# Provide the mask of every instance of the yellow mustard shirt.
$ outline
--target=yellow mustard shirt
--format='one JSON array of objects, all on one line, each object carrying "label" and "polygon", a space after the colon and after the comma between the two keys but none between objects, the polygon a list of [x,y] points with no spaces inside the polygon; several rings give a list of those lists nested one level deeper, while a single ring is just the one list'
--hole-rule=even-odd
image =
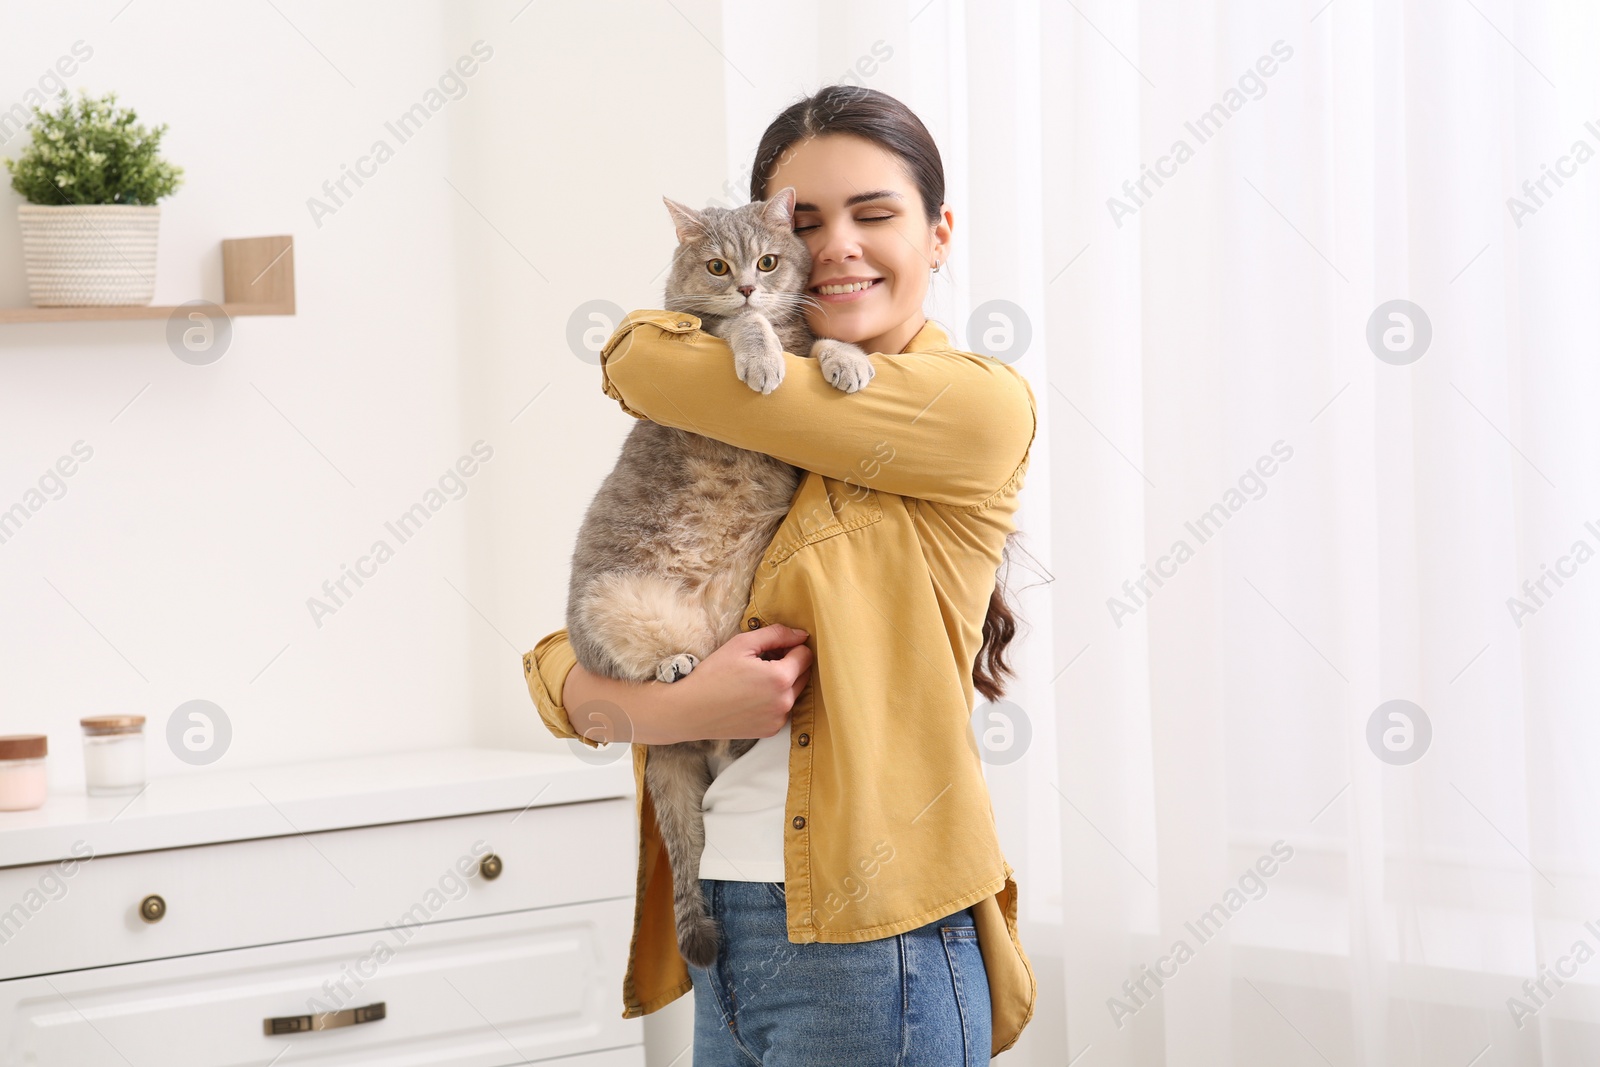
[{"label": "yellow mustard shirt", "polygon": [[[865,942],[909,931],[970,905],[991,990],[993,1055],[1012,1047],[1033,1013],[1038,986],[1017,934],[1017,886],[999,845],[993,812],[970,722],[974,699],[972,668],[1036,430],[1036,400],[1025,378],[1006,363],[953,348],[945,331],[930,321],[899,354],[872,354],[876,377],[857,393],[844,393],[827,384],[814,360],[788,353],[782,385],[765,397],[737,379],[730,348],[689,314],[646,309],[628,314],[602,350],[602,390],[630,414],[776,457],[804,471],[792,505],[758,567],[745,614],[749,629],[775,622],[806,630],[815,657],[810,680],[792,707],[784,857],[789,942]],[[636,908],[623,994],[626,1019],[654,1012],[693,988],[676,940],[669,862],[643,776],[649,746],[632,746],[639,824]],[[575,731],[559,699],[575,658],[564,628],[544,637],[523,659],[529,691],[548,730],[598,746]]]}]

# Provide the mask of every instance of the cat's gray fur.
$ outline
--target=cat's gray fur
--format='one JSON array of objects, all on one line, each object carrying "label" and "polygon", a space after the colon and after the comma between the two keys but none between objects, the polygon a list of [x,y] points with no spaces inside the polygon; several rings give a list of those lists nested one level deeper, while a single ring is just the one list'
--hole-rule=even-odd
[{"label": "cat's gray fur", "polygon": [[[640,419],[628,435],[617,464],[603,482],[581,524],[573,558],[567,613],[568,636],[580,665],[594,673],[625,680],[675,682],[740,630],[757,565],[790,506],[802,472],[774,457]],[[855,345],[813,336],[803,317],[812,263],[806,244],[793,231],[794,188],[788,186],[772,198],[733,209],[693,209],[664,198],[680,238],[666,285],[663,308],[699,316],[703,329],[729,342],[737,378],[765,396],[781,384],[787,352],[815,357],[826,380],[847,393],[864,387],[875,374],[868,355]],[[753,747],[757,739],[705,739],[648,747],[645,776],[672,870],[677,938],[681,953],[693,965],[707,967],[716,959],[720,937],[700,891],[698,869],[704,845],[703,796],[717,772]],[[773,269],[764,272],[757,265],[768,253],[778,257]],[[720,277],[709,270],[714,259],[732,268]]]}]

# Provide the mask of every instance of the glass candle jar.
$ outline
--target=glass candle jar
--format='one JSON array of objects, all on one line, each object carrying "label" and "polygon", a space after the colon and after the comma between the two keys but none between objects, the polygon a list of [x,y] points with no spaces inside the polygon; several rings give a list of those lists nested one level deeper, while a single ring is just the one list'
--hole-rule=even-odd
[{"label": "glass candle jar", "polygon": [[80,723],[84,732],[83,745],[85,764],[86,791],[90,796],[136,793],[145,786],[144,736],[143,731],[144,717],[137,715],[114,715],[81,718]]},{"label": "glass candle jar", "polygon": [[47,736],[42,734],[0,736],[0,811],[28,810],[40,807],[46,799],[45,758],[47,754]]}]

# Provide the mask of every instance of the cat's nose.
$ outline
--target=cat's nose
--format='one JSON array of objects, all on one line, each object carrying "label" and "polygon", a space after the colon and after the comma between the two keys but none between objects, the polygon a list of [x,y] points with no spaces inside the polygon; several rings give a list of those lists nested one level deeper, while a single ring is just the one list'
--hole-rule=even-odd
[{"label": "cat's nose", "polygon": [[746,297],[748,298],[755,288],[753,285],[744,285],[739,287],[738,286],[738,291]]}]

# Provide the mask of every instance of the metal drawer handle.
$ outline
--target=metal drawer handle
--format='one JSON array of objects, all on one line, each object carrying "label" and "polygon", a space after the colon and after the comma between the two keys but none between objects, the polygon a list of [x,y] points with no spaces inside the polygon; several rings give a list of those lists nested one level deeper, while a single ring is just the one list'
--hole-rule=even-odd
[{"label": "metal drawer handle", "polygon": [[264,1022],[264,1032],[267,1036],[324,1030],[361,1024],[384,1019],[386,1015],[386,1005],[384,1001],[365,1006],[324,1013],[266,1018]]}]

